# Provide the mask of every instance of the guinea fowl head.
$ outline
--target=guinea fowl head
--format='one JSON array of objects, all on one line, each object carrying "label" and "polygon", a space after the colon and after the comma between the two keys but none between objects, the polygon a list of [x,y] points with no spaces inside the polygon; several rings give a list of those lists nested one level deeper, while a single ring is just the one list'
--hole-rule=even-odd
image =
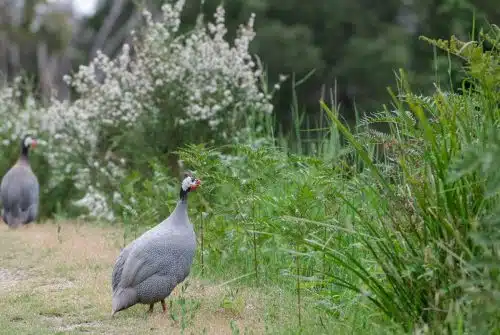
[{"label": "guinea fowl head", "polygon": [[22,156],[26,157],[28,156],[28,152],[30,148],[34,148],[37,144],[37,142],[35,138],[31,135],[25,135],[22,140],[21,143],[21,152]]},{"label": "guinea fowl head", "polygon": [[197,189],[201,184],[201,180],[194,177],[191,172],[187,171],[184,175],[184,179],[182,180],[180,192],[180,200],[185,201],[187,198],[188,193]]}]

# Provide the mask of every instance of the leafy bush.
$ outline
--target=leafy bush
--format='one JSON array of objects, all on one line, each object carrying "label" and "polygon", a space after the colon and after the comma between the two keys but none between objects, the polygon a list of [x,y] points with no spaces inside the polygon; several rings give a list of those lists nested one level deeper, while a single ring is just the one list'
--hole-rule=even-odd
[{"label": "leafy bush", "polygon": [[[70,104],[54,102],[46,113],[59,122],[57,143],[72,148],[60,162],[71,162],[76,165],[75,177],[80,182],[85,181],[100,191],[117,189],[126,169],[137,170],[147,174],[149,168],[148,161],[153,157],[158,157],[165,163],[171,163],[171,155],[176,148],[186,143],[212,142],[218,144],[232,141],[238,136],[245,136],[245,123],[251,116],[262,117],[272,112],[270,97],[259,88],[262,74],[250,56],[248,48],[253,36],[253,15],[247,24],[240,27],[232,47],[225,39],[224,10],[220,6],[215,14],[215,22],[205,25],[201,17],[194,30],[182,35],[178,34],[181,12],[185,2],[181,0],[172,5],[168,3],[162,6],[163,15],[160,21],[154,23],[149,12],[144,12],[145,28],[134,40],[134,58],[130,56],[131,48],[125,44],[122,54],[114,61],[101,54],[88,66],[82,66],[79,72],[66,78],[80,97]],[[88,185],[82,185],[78,188],[85,189]]]},{"label": "leafy bush", "polygon": [[[90,217],[114,220],[113,208],[120,202],[119,186],[128,173],[136,170],[145,175],[150,174],[149,161],[154,157],[171,167],[175,166],[174,150],[187,143],[206,143],[220,144],[245,141],[252,136],[263,137],[264,133],[256,134],[254,126],[261,124],[272,113],[271,94],[261,84],[265,82],[262,71],[249,53],[249,44],[255,36],[253,29],[254,15],[239,29],[232,44],[224,38],[226,33],[223,6],[217,9],[213,22],[205,22],[201,16],[193,29],[185,34],[178,33],[184,0],[162,5],[162,16],[157,22],[153,21],[151,13],[144,11],[145,24],[140,32],[134,34],[133,46],[125,45],[117,59],[111,59],[101,53],[87,66],[82,65],[77,73],[64,77],[75,93],[75,99],[71,101],[52,100],[48,106],[29,106],[21,110],[5,105],[5,110],[9,110],[13,128],[17,131],[14,136],[19,136],[24,118],[30,118],[34,133],[47,140],[46,159],[51,172],[50,184],[61,185],[70,179],[82,197],[76,204],[88,208]],[[34,104],[34,100],[30,97],[27,102]]]}]

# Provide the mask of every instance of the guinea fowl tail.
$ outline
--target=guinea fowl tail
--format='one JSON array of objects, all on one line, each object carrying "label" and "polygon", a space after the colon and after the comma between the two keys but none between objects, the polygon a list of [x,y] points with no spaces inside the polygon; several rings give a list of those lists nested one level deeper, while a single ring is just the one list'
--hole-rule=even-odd
[{"label": "guinea fowl tail", "polygon": [[135,289],[131,288],[126,288],[124,289],[119,287],[114,291],[112,299],[112,312],[111,317],[118,312],[127,308],[133,305],[137,302],[137,294]]}]

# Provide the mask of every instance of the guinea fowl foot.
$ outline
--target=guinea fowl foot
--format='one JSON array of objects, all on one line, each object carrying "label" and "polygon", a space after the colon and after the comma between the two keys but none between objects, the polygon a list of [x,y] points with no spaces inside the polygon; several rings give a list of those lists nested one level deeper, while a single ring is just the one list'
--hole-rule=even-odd
[{"label": "guinea fowl foot", "polygon": [[165,300],[161,300],[161,304],[162,306],[163,312],[166,312],[166,308],[167,310]]}]

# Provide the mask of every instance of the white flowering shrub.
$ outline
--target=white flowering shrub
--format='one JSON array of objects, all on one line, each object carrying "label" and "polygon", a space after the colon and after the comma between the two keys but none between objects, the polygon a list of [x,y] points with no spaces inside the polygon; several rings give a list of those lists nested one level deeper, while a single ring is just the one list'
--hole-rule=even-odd
[{"label": "white flowering shrub", "polygon": [[[155,22],[150,12],[144,11],[144,24],[140,32],[134,32],[132,46],[124,45],[120,55],[113,60],[100,52],[89,65],[79,67],[79,71],[64,78],[76,94],[72,101],[59,101],[55,99],[45,108],[30,108],[36,112],[36,128],[47,133],[47,160],[52,172],[49,184],[54,187],[70,179],[83,196],[75,204],[90,208],[89,215],[113,220],[113,205],[122,200],[115,193],[126,176],[135,169],[148,174],[150,160],[159,158],[163,164],[168,163],[176,149],[188,143],[204,143],[219,144],[245,140],[249,137],[250,125],[272,113],[271,96],[260,87],[263,75],[249,53],[249,45],[254,37],[254,15],[238,31],[235,40],[231,43],[225,39],[226,32],[223,7],[218,7],[213,22],[204,22],[201,16],[192,30],[184,35],[179,33],[180,19],[185,0],[163,5],[161,18]],[[17,129],[22,120],[17,117],[12,126],[12,138],[18,138],[26,129]],[[30,113],[25,113],[23,117],[29,117]]]},{"label": "white flowering shrub", "polygon": [[238,129],[238,122],[254,109],[266,114],[272,112],[272,105],[267,97],[259,90],[258,83],[261,73],[256,67],[248,51],[249,45],[255,34],[253,30],[254,16],[251,17],[247,25],[241,26],[233,47],[224,39],[226,32],[223,7],[219,7],[215,14],[215,22],[204,26],[199,20],[196,29],[179,39],[174,36],[179,27],[180,8],[185,1],[180,1],[173,7],[164,5],[164,20],[170,24],[152,22],[150,15],[146,13],[147,31],[143,45],[144,64],[151,77],[155,96],[168,105],[173,103],[183,107],[182,112],[175,116],[175,125],[184,125],[201,121],[205,122],[209,129],[220,131],[216,135],[226,136]]},{"label": "white flowering shrub", "polygon": [[20,140],[27,132],[35,132],[38,124],[36,117],[38,104],[32,95],[24,96],[23,87],[21,78],[16,78],[12,85],[5,85],[0,88],[0,139],[0,147],[3,153],[6,149],[10,151],[10,146],[15,143],[19,148]]}]

